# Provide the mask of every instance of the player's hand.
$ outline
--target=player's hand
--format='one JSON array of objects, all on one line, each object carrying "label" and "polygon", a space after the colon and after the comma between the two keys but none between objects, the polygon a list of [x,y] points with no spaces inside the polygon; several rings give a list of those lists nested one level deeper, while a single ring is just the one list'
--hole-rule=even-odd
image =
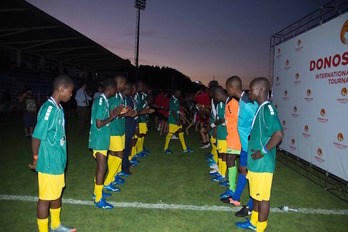
[{"label": "player's hand", "polygon": [[131,117],[135,117],[137,115],[137,111],[132,109],[131,108],[127,114],[127,116]]},{"label": "player's hand", "polygon": [[146,109],[146,113],[148,114],[152,114],[155,110],[151,108],[147,108],[149,109]]},{"label": "player's hand", "polygon": [[122,111],[124,108],[124,106],[122,105],[118,105],[120,106],[116,107],[112,110],[112,114],[116,116],[119,116]]},{"label": "player's hand", "polygon": [[217,130],[215,126],[213,133],[213,138],[216,138],[217,136]]},{"label": "player's hand", "polygon": [[262,158],[264,155],[261,154],[260,150],[255,150],[251,149],[252,153],[251,155],[253,160],[256,160]]},{"label": "player's hand", "polygon": [[33,159],[33,163],[28,165],[31,170],[35,172],[36,172],[36,170],[37,160],[35,159]]},{"label": "player's hand", "polygon": [[132,109],[130,108],[132,107],[128,106],[124,108],[123,108],[121,112],[120,113],[121,115],[126,114]]}]

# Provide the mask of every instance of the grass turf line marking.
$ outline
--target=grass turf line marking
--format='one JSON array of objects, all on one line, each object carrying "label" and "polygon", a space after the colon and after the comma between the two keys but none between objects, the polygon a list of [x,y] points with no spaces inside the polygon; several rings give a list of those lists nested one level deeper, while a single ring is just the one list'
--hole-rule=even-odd
[{"label": "grass turf line marking", "polygon": [[[241,207],[214,206],[204,206],[186,205],[170,204],[160,203],[152,204],[148,203],[132,202],[117,202],[109,201],[109,203],[116,207],[121,208],[137,208],[150,209],[173,210],[182,210],[205,211],[233,212],[240,211]],[[342,209],[330,209],[332,210],[322,209],[299,208],[299,213],[304,214],[310,214],[333,215],[348,215],[348,210]],[[4,195],[0,195],[0,200],[21,201],[37,202],[39,197],[29,196]],[[66,204],[81,205],[94,206],[93,200],[89,201],[72,199],[67,199],[63,198],[63,203]],[[287,213],[277,208],[271,208],[271,212],[276,213]]]}]

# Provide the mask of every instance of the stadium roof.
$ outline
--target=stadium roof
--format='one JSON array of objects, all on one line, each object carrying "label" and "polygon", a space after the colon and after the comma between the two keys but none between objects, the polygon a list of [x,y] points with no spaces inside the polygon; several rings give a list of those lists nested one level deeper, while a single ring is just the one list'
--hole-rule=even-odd
[{"label": "stadium roof", "polygon": [[38,56],[43,56],[49,59],[72,65],[92,71],[115,70],[128,69],[133,67],[129,60],[125,60],[114,54],[97,43],[51,16],[28,3],[24,1],[14,0],[5,0],[0,2],[0,45],[7,47],[18,49],[26,53]]}]

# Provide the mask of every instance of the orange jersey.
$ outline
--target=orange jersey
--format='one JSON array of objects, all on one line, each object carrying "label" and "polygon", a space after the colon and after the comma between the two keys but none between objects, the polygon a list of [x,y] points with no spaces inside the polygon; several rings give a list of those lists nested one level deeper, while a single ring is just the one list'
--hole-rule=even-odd
[{"label": "orange jersey", "polygon": [[229,97],[227,104],[225,106],[225,119],[227,131],[227,139],[226,137],[227,143],[227,148],[240,151],[241,149],[241,144],[239,135],[237,127],[238,119],[239,106],[239,102],[236,99],[232,98],[231,101]]}]

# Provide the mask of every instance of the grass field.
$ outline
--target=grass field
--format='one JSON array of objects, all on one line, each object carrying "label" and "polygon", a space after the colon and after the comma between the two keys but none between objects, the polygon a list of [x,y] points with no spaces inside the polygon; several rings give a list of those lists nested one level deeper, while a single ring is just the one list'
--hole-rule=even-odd
[{"label": "grass field", "polygon": [[[225,189],[217,184],[210,181],[209,172],[204,155],[209,149],[203,150],[199,148],[200,144],[198,135],[191,130],[191,134],[186,138],[188,146],[194,149],[194,153],[183,155],[181,151],[179,140],[171,140],[170,148],[174,153],[173,157],[162,153],[165,136],[160,137],[152,126],[145,140],[145,145],[151,152],[149,157],[141,159],[140,165],[132,169],[133,175],[129,177],[125,177],[126,183],[120,186],[122,191],[113,195],[109,200],[118,203],[148,203],[149,208],[139,207],[116,207],[110,211],[98,209],[92,205],[93,181],[96,163],[87,147],[88,139],[87,135],[79,136],[76,132],[77,123],[75,119],[67,119],[68,151],[68,166],[66,176],[66,188],[63,195],[64,199],[82,200],[90,205],[82,205],[63,203],[62,214],[62,222],[68,225],[76,226],[79,231],[230,231],[242,231],[235,227],[235,223],[245,219],[235,217],[234,212],[240,209],[219,201],[219,196]],[[308,180],[304,178],[281,163],[277,163],[274,177],[271,200],[271,208],[275,208],[281,205],[305,209],[300,213],[285,213],[276,211],[270,212],[267,231],[348,231],[348,204],[340,200]],[[28,170],[28,163],[32,162],[31,141],[23,137],[22,122],[12,122],[0,123],[0,150],[1,154],[0,173],[0,195],[29,196],[38,197],[37,174]],[[10,200],[0,199],[1,216],[0,221],[0,231],[36,231],[36,201]],[[177,209],[158,209],[150,208],[159,203],[180,205]],[[201,206],[200,210],[184,209],[181,205]],[[310,209],[333,210],[326,214],[319,214],[320,210],[314,211]],[[242,203],[246,204],[248,197],[245,190],[242,197]],[[218,206],[216,211],[209,210],[214,206]],[[339,209],[342,215],[334,215]],[[227,206],[230,211],[223,211]]]}]

